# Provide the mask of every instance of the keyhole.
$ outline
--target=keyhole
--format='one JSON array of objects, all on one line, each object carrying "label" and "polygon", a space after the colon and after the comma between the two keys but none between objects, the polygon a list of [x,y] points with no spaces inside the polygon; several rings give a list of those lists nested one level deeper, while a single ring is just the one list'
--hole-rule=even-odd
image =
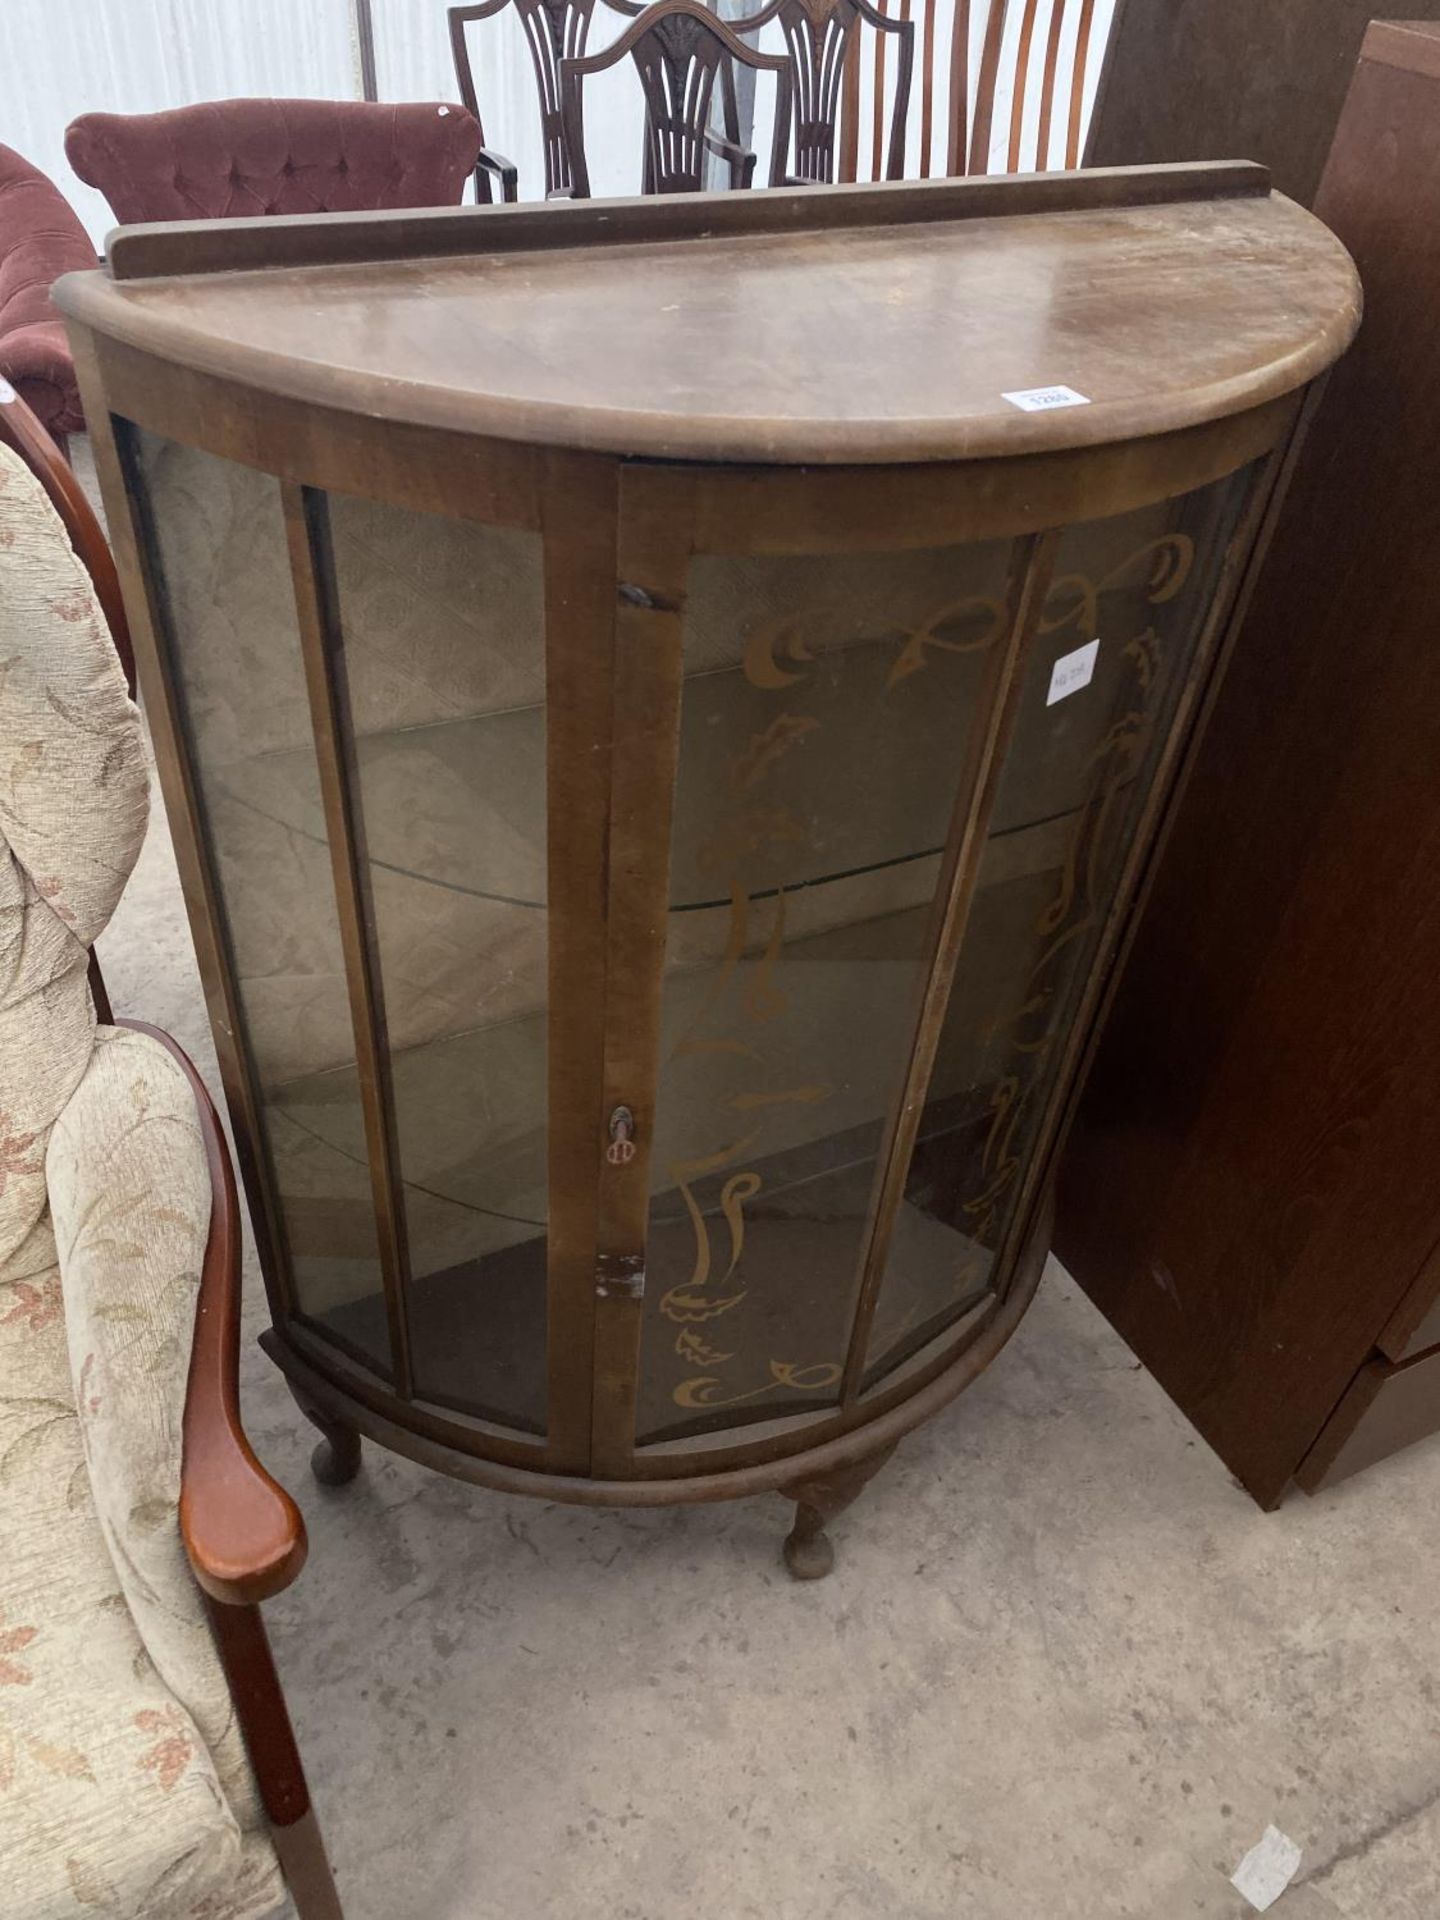
[{"label": "keyhole", "polygon": [[609,1126],[610,1142],[605,1156],[611,1165],[622,1166],[627,1164],[635,1158],[636,1146],[633,1138],[634,1126],[633,1115],[628,1107],[621,1105],[616,1108],[610,1118]]}]

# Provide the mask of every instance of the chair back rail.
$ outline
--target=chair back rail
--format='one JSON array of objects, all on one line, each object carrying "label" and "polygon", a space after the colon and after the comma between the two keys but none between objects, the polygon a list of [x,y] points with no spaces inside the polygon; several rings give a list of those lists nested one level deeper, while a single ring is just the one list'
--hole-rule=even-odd
[{"label": "chair back rail", "polygon": [[[731,18],[693,0],[672,10],[667,0],[643,11],[636,0],[478,0],[447,11],[457,78],[465,106],[480,119],[479,94],[466,28],[513,8],[521,20],[534,71],[543,140],[546,195],[590,190],[590,169],[583,151],[583,95],[569,105],[575,131],[567,133],[564,68],[573,62],[580,77],[612,65],[643,42],[646,50],[636,56],[645,105],[644,154],[645,192],[653,172],[672,192],[703,178],[703,156],[694,130],[696,101],[667,96],[670,70],[681,71],[661,43],[689,36],[709,49],[693,72],[709,112],[718,75],[723,127],[732,147],[739,142],[736,68],[755,64],[733,48],[724,59],[703,28],[670,26],[658,39],[626,29],[597,55],[588,52],[600,8],[627,16],[632,24],[701,13],[743,48],[787,69],[791,141],[770,170],[770,181],[856,181],[1074,168],[1080,164],[1087,94],[1104,51],[1095,31],[1102,0],[775,0]],[[575,187],[577,157],[585,186]]]},{"label": "chair back rail", "polygon": [[[1087,87],[1103,49],[1095,44],[1096,0],[874,0],[874,9],[884,20],[912,27],[915,77],[901,71],[892,37],[880,32],[849,40],[842,94],[838,177],[843,180],[941,176],[1078,167]],[[903,159],[895,171],[895,122],[903,128]]]}]

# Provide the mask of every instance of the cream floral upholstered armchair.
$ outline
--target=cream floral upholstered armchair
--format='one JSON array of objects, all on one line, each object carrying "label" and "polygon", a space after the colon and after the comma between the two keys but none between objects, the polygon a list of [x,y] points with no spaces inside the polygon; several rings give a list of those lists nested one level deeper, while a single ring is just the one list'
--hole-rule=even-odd
[{"label": "cream floral upholstered armchair", "polygon": [[96,594],[69,530],[32,468],[45,437],[0,396],[0,1866],[5,1920],[259,1920],[291,1893],[304,1920],[338,1920],[339,1909],[256,1604],[294,1579],[306,1542],[296,1507],[256,1463],[238,1420],[239,1227],[234,1182],[223,1137],[201,1083],[175,1044],[149,1027],[98,1024],[89,978],[90,947],[110,917],[142,843],[149,791],[141,732]]}]

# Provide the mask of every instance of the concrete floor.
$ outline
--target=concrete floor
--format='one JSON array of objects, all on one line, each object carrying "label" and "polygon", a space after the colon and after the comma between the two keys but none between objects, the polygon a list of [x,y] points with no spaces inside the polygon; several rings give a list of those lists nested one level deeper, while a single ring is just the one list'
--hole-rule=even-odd
[{"label": "concrete floor", "polygon": [[[1298,1880],[1271,1911],[1285,1920],[1436,1920],[1440,1913],[1440,1444],[1420,1446],[1329,1494],[1261,1515],[1067,1278],[1052,1265],[1032,1314],[989,1374],[902,1450],[837,1530],[840,1562],[829,1581],[798,1587],[777,1563],[787,1513],[778,1499],[654,1513],[592,1512],[483,1494],[367,1448],[363,1476],[339,1493],[317,1488],[305,1466],[313,1437],[252,1340],[245,1347],[245,1410],[258,1452],[301,1499],[313,1543],[307,1571],[268,1614],[349,1920],[984,1920],[1165,1920],[1250,1913],[1227,1877],[1271,1821],[1305,1848]],[[163,819],[102,950],[116,1008],[166,1024],[214,1071]],[[266,1321],[252,1271],[250,1333]]]}]

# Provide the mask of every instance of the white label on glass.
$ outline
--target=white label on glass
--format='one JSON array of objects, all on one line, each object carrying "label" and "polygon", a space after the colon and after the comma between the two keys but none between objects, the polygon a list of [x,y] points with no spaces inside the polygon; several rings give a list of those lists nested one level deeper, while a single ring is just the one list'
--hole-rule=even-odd
[{"label": "white label on glass", "polygon": [[1051,706],[1082,689],[1090,683],[1094,672],[1100,643],[1098,637],[1085,645],[1061,657],[1053,666],[1046,705]]},{"label": "white label on glass", "polygon": [[1038,412],[1091,404],[1088,397],[1065,385],[1055,385],[1040,388],[1002,393],[1002,398],[1017,408],[1029,412]]}]

